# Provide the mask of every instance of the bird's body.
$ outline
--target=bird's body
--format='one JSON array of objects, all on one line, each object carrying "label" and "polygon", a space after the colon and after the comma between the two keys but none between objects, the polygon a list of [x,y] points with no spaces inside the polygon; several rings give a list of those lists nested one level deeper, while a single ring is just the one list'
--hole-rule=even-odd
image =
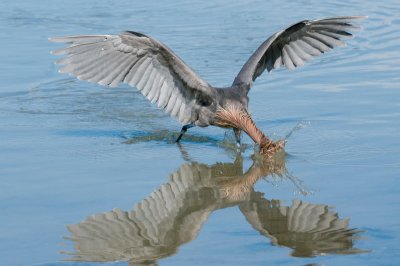
[{"label": "bird's body", "polygon": [[62,37],[50,38],[51,41],[70,43],[68,47],[53,51],[54,54],[67,54],[55,63],[64,65],[59,72],[72,74],[80,79],[114,87],[122,82],[136,88],[147,98],[172,116],[177,118],[184,126],[178,139],[192,126],[206,127],[211,125],[218,126],[233,127],[238,141],[240,141],[240,131],[243,130],[248,133],[244,128],[236,127],[229,123],[221,123],[220,118],[216,117],[219,110],[234,110],[248,114],[248,93],[254,80],[266,70],[268,71],[283,66],[292,69],[302,65],[313,57],[319,55],[332,49],[336,46],[343,46],[342,38],[353,36],[347,31],[357,28],[348,22],[363,17],[337,17],[328,19],[312,20],[304,20],[276,33],[263,42],[243,66],[230,87],[222,88],[216,88],[210,85],[199,76],[165,45],[155,39],[140,33],[129,31],[124,32],[118,35],[95,35]]}]

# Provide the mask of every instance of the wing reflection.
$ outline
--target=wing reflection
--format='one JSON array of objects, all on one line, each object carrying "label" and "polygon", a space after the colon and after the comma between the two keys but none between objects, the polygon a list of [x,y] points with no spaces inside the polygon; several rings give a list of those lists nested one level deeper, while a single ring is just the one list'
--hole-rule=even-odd
[{"label": "wing reflection", "polygon": [[348,228],[348,220],[339,219],[337,214],[330,211],[326,205],[317,205],[295,200],[291,206],[283,206],[279,200],[266,200],[261,193],[254,191],[253,186],[262,177],[273,175],[283,176],[287,174],[284,156],[267,162],[255,159],[250,169],[243,174],[243,160],[239,155],[233,163],[217,163],[211,166],[195,162],[185,163],[168,178],[168,183],[162,185],[139,203],[130,211],[115,209],[109,212],[96,214],[77,224],[68,226],[71,236],[67,238],[75,242],[75,252],[69,253],[70,257],[66,260],[79,261],[128,261],[132,264],[155,264],[157,260],[171,255],[177,252],[179,246],[196,238],[202,226],[214,210],[238,205],[250,224],[263,235],[271,239],[272,243],[293,248],[293,256],[311,256],[326,253],[356,253],[361,251],[353,248],[353,242],[360,231]]},{"label": "wing reflection", "polygon": [[286,246],[293,249],[292,256],[301,257],[308,257],[330,253],[343,254],[351,254],[365,252],[361,250],[353,248],[354,242],[358,237],[360,230],[348,228],[349,219],[339,219],[338,214],[331,211],[327,205],[306,203],[298,200],[294,200],[291,206],[283,206],[280,200],[268,200],[264,198],[261,193],[253,193],[251,200],[241,205],[240,208],[247,220],[257,231],[271,239],[274,245]]}]

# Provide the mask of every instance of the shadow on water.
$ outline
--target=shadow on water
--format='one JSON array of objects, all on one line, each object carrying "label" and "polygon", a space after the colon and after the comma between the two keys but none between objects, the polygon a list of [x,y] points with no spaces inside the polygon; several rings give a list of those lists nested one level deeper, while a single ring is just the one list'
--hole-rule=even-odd
[{"label": "shadow on water", "polygon": [[255,183],[261,179],[273,176],[288,177],[295,182],[294,177],[290,177],[285,165],[286,154],[282,152],[269,161],[262,160],[254,155],[252,164],[246,172],[243,168],[243,158],[239,154],[233,163],[216,163],[210,166],[193,161],[188,161],[181,165],[179,169],[168,177],[168,182],[162,185],[128,211],[118,209],[90,216],[80,223],[66,226],[71,235],[65,238],[76,244],[73,252],[62,251],[69,256],[66,260],[71,261],[98,262],[127,261],[132,265],[144,264],[142,265],[157,264],[158,260],[175,254],[180,246],[195,239],[212,212],[223,208],[238,207],[252,228],[270,240],[273,245],[288,247],[292,249],[291,255],[298,257],[309,257],[328,254],[354,254],[368,252],[354,247],[355,241],[359,238],[362,231],[349,227],[349,219],[342,219],[326,204],[313,204],[295,199],[290,206],[285,206],[280,199],[267,199],[263,193],[254,190]]},{"label": "shadow on water", "polygon": [[[179,134],[179,131],[161,130],[157,130],[153,131],[134,131],[120,136],[126,140],[122,143],[129,144],[133,144],[145,142],[149,142],[156,141],[154,142],[172,143],[177,144],[179,148],[184,159],[188,161],[193,161],[190,157],[187,152],[180,143],[176,143],[176,140]],[[221,139],[212,136],[196,135],[190,133],[186,133],[184,137],[184,142],[187,143],[203,144],[222,148],[228,153],[235,153],[236,155],[237,149],[236,142],[234,139],[233,130],[226,130],[223,138]],[[241,152],[245,151],[252,148],[254,149],[255,145],[244,143],[242,143],[240,148]]]},{"label": "shadow on water", "polygon": [[[179,135],[179,129],[175,132],[168,130],[158,130],[150,132],[139,132],[141,131],[131,132],[128,136],[127,134],[123,136],[126,140],[124,143],[129,144],[134,144],[143,142],[156,141],[170,143],[174,143]],[[185,142],[205,143],[216,144],[220,141],[218,139],[206,136],[198,136],[189,134],[185,134]]]}]

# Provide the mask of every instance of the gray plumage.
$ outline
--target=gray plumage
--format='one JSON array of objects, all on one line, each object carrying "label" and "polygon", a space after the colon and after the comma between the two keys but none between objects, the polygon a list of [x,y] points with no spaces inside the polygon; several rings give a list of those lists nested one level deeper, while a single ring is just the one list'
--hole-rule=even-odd
[{"label": "gray plumage", "polygon": [[182,130],[181,135],[191,126],[199,126],[204,127],[214,125],[214,117],[218,107],[236,106],[247,111],[248,103],[248,92],[254,80],[266,70],[269,71],[284,66],[291,69],[301,66],[310,59],[332,49],[337,46],[344,46],[342,39],[353,35],[349,32],[357,27],[350,23],[353,19],[360,19],[365,17],[348,16],[314,20],[304,20],[272,35],[257,49],[244,65],[234,80],[232,86],[225,88],[215,88],[206,82],[165,45],[155,39],[141,33],[127,31],[117,35],[99,35],[60,37],[50,38],[49,41],[69,43],[68,47],[53,51],[53,54],[63,54],[67,56],[55,62],[64,66],[60,69],[60,73],[68,73],[80,79],[108,86],[115,87],[122,82],[136,88],[152,102],[185,125]]},{"label": "gray plumage", "polygon": [[289,206],[285,206],[281,200],[266,199],[263,193],[254,191],[253,186],[262,176],[277,175],[286,178],[285,158],[278,158],[261,166],[260,162],[255,162],[244,174],[242,157],[237,157],[234,163],[217,163],[211,166],[194,162],[184,164],[168,177],[168,183],[162,185],[136,204],[128,211],[117,209],[107,212],[92,215],[80,223],[68,226],[71,236],[66,238],[75,242],[75,251],[66,253],[70,255],[67,260],[104,262],[111,261],[130,261],[129,265],[141,265],[156,264],[157,260],[175,254],[181,245],[193,241],[198,235],[212,213],[220,209],[238,206],[246,219],[256,231],[270,239],[273,244],[293,248],[293,255],[306,257],[332,253],[359,253],[364,251],[354,248],[354,240],[358,239],[360,230],[349,227],[349,220],[341,218],[326,205],[308,203],[296,200]]}]

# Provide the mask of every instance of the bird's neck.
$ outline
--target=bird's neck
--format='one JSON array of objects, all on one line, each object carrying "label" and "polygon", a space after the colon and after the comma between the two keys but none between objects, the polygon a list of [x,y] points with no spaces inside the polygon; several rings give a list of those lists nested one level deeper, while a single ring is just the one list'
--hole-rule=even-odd
[{"label": "bird's neck", "polygon": [[270,156],[277,151],[284,147],[284,142],[282,141],[274,142],[269,139],[256,125],[252,119],[250,115],[246,110],[240,109],[234,106],[227,106],[229,107],[219,109],[216,114],[216,125],[223,127],[227,127],[238,128],[246,132],[249,137],[256,143],[260,146],[260,153],[266,156]]}]

